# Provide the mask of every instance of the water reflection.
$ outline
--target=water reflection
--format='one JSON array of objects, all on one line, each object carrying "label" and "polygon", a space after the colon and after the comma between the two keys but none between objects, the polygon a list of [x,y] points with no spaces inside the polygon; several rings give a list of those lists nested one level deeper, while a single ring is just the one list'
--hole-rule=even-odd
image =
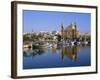
[{"label": "water reflection", "polygon": [[80,46],[66,46],[64,47],[59,46],[55,47],[47,48],[36,49],[28,48],[24,48],[23,56],[26,57],[30,57],[30,56],[34,58],[36,56],[37,56],[48,53],[48,51],[51,51],[51,54],[59,54],[61,58],[61,59],[63,63],[64,58],[66,58],[66,57],[73,61],[76,61],[77,57],[77,53],[79,52],[80,48]]},{"label": "water reflection", "polygon": [[64,58],[64,57],[68,57],[69,58],[73,61],[75,61],[77,57],[78,47],[76,46],[70,47],[72,46],[68,47],[63,47],[61,50],[61,58],[63,62]]},{"label": "water reflection", "polygon": [[23,56],[26,57],[31,57],[29,56],[35,57],[36,55],[40,55],[44,54],[44,49],[36,49],[28,48],[24,48]]},{"label": "water reflection", "polygon": [[23,69],[27,69],[42,68],[46,68],[61,67],[71,67],[75,66],[73,67],[78,66],[90,66],[91,64],[91,56],[90,52],[91,54],[90,46],[61,46],[57,45],[55,46],[47,47],[43,47],[42,45],[42,47],[31,49],[33,48],[24,48],[23,51],[24,51],[23,54]]}]

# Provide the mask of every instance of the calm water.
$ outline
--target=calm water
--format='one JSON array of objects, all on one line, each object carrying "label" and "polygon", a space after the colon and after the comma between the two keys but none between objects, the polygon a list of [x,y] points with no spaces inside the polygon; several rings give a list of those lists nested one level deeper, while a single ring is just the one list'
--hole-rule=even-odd
[{"label": "calm water", "polygon": [[68,67],[83,66],[90,66],[91,64],[91,54],[90,50],[91,52],[90,46],[86,46],[82,47],[83,46],[79,47],[81,46],[69,46],[71,47],[67,47],[59,48],[61,47],[54,48],[56,47],[51,48],[37,49],[39,50],[26,49],[26,52],[23,53],[23,69],[28,69],[43,68],[49,68],[64,67]]}]

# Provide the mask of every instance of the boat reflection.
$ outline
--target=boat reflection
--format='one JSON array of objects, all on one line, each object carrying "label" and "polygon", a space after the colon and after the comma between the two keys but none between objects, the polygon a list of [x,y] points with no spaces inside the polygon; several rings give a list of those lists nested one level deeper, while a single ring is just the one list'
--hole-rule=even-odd
[{"label": "boat reflection", "polygon": [[26,57],[31,57],[29,56],[35,57],[37,55],[41,55],[45,52],[44,51],[43,49],[34,49],[28,48],[24,48],[23,56]]}]

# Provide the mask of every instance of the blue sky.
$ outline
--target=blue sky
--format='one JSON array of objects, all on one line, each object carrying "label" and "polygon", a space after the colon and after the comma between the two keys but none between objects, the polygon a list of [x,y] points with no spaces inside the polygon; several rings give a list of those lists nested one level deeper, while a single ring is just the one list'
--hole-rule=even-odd
[{"label": "blue sky", "polygon": [[89,13],[81,13],[65,12],[56,12],[52,11],[54,12],[50,11],[39,11],[27,10],[23,10],[23,32],[30,32],[35,31],[33,32],[48,31],[60,31],[61,27],[61,24],[65,25],[63,26],[66,27],[73,22],[75,22],[79,31],[82,32],[90,32],[91,22],[91,14]]}]

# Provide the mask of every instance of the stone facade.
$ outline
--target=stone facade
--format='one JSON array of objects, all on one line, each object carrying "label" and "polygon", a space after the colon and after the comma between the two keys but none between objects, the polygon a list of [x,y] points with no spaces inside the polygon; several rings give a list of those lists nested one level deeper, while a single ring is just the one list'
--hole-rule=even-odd
[{"label": "stone facade", "polygon": [[79,31],[77,29],[76,23],[72,23],[67,27],[65,29],[62,23],[61,28],[61,35],[62,39],[67,40],[73,40],[77,39],[79,35]]}]

